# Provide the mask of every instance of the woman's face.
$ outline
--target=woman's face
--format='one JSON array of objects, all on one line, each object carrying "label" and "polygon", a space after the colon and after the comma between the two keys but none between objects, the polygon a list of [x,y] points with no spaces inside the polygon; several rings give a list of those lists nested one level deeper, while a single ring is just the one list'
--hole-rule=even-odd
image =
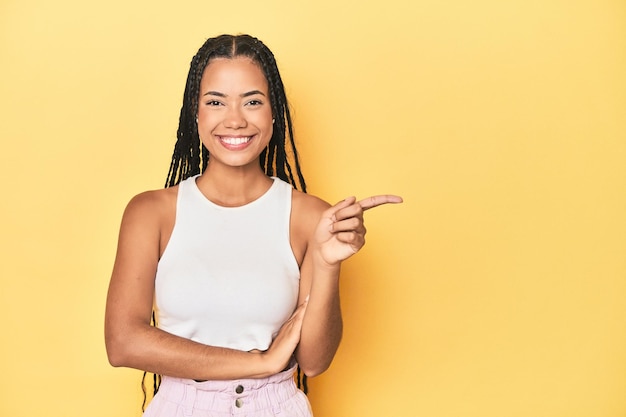
[{"label": "woman's face", "polygon": [[272,114],[267,81],[260,67],[247,57],[237,57],[232,59],[218,58],[211,60],[205,69],[201,80],[197,115],[198,123],[198,132],[201,140],[210,153],[209,165],[222,164],[235,167],[252,166],[253,162],[259,168],[258,158],[261,152],[267,147],[273,132]]}]

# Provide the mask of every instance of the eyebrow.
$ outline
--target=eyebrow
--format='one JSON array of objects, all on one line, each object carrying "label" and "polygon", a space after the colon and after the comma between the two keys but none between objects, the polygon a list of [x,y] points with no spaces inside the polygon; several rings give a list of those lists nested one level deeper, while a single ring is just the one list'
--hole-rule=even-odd
[{"label": "eyebrow", "polygon": [[[255,95],[261,95],[265,97],[265,94],[259,90],[253,90],[242,94],[239,96],[243,98]],[[216,91],[209,91],[205,93],[204,92],[203,96],[211,95],[225,98],[227,95],[223,93]]]}]

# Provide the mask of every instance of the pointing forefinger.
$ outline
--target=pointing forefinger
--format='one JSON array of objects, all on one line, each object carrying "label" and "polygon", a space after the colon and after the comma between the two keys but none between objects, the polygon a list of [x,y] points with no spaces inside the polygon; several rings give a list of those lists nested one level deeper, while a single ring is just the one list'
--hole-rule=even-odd
[{"label": "pointing forefinger", "polygon": [[403,199],[399,196],[393,195],[375,195],[377,196],[372,196],[365,199],[359,201],[358,203],[364,211],[384,204],[393,204],[402,203]]}]

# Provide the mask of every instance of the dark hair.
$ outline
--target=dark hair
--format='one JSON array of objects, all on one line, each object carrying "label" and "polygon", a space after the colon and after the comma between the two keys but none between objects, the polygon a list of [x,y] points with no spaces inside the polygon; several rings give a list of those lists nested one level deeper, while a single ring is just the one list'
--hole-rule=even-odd
[{"label": "dark hair", "polygon": [[[206,169],[210,156],[208,151],[199,138],[196,119],[198,109],[200,82],[206,66],[215,58],[223,58],[248,57],[259,66],[264,74],[268,84],[272,115],[275,120],[273,133],[267,148],[260,154],[260,164],[265,173],[270,176],[275,176],[306,192],[306,185],[301,170],[293,135],[292,122],[284,87],[272,52],[259,39],[245,35],[223,35],[207,40],[192,59],[186,84],[180,116],[176,142],[165,186],[169,187],[177,184],[188,177],[202,173]],[[296,182],[291,163],[294,164],[298,182]]]}]

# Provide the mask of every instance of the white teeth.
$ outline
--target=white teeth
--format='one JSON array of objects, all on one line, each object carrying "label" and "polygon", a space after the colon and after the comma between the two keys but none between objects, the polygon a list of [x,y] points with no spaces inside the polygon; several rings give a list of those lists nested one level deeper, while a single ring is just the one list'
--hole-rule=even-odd
[{"label": "white teeth", "polygon": [[225,143],[231,145],[238,145],[246,143],[250,141],[250,137],[222,137],[221,140]]}]

